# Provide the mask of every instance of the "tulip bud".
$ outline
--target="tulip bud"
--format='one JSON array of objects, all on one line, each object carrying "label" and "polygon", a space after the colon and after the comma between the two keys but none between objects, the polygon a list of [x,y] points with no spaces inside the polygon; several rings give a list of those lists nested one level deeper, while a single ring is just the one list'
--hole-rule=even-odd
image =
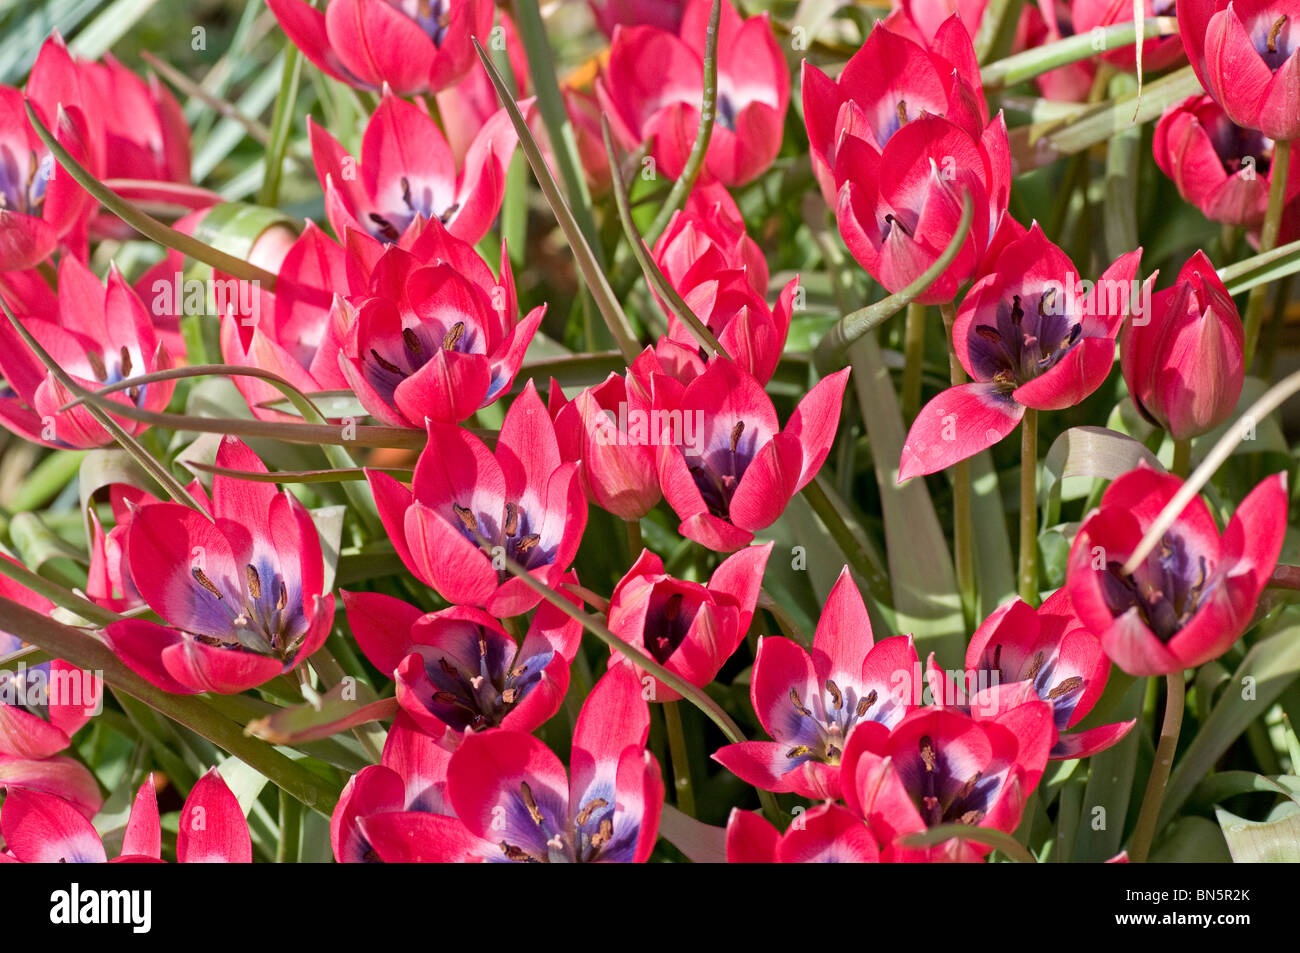
[{"label": "tulip bud", "polygon": [[1207,257],[1200,250],[1183,267],[1174,286],[1155,295],[1147,324],[1132,323],[1126,328],[1120,348],[1123,374],[1134,404],[1145,418],[1167,430],[1176,441],[1207,433],[1228,418],[1240,397],[1244,374],[1242,322],[1232,300]]}]

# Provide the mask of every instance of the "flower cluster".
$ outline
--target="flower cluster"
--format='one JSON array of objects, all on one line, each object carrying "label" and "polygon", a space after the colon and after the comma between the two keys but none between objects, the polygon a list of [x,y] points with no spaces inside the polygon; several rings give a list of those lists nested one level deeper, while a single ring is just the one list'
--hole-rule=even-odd
[{"label": "flower cluster", "polygon": [[[1267,415],[1300,388],[1300,373],[1271,382],[1274,359],[1292,344],[1285,292],[1300,240],[1300,0],[1146,0],[1143,38],[1085,49],[1071,34],[1122,37],[1135,8],[1104,0],[1025,4],[900,0],[886,13],[851,4],[734,4],[729,0],[606,0],[501,9],[491,0],[271,0],[263,24],[289,53],[270,126],[223,99],[231,60],[197,84],[157,59],[160,76],[142,76],[90,41],[45,37],[22,87],[0,86],[0,740],[0,862],[335,860],[339,862],[976,862],[1075,857],[1147,860],[1179,817],[1223,793],[1295,790],[1297,742],[1278,713],[1295,700],[1294,606],[1280,590],[1300,588],[1287,514],[1295,432]],[[1142,73],[1171,70],[1167,107],[1147,139],[1129,127]],[[1192,672],[1197,738],[1194,759],[1176,744]],[[1219,689],[1232,675],[1262,700],[1252,714]],[[1232,779],[1192,776],[1234,745]],[[1225,824],[1221,847],[1242,859],[1258,848]],[[1101,788],[1120,806],[1099,827],[1087,817]]]}]

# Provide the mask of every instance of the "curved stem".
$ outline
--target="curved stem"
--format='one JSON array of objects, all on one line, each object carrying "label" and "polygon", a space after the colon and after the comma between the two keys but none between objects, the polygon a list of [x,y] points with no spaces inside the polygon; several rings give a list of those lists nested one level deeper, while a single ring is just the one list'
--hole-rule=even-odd
[{"label": "curved stem", "polygon": [[1036,487],[1037,465],[1037,410],[1027,407],[1021,425],[1020,535],[1019,540],[1019,597],[1032,606],[1037,606],[1039,593],[1038,586],[1037,545],[1037,496]]},{"label": "curved stem", "polygon": [[1154,761],[1132,838],[1129,852],[1130,860],[1135,863],[1146,862],[1154,835],[1179,736],[1184,709],[1185,682],[1183,672],[1179,671],[1167,674],[1167,695],[1163,722]]},{"label": "curved stem", "polygon": [[695,802],[689,767],[689,754],[684,733],[681,714],[678,701],[662,703],[672,765],[676,806],[683,813],[691,817],[696,817]]},{"label": "curved stem", "polygon": [[[1274,249],[1277,242],[1285,200],[1286,186],[1289,172],[1291,145],[1289,141],[1276,142],[1270,174],[1270,188],[1267,212],[1261,233],[1259,253],[1264,254]],[[1244,320],[1245,332],[1244,366],[1249,373],[1255,355],[1268,291],[1266,284],[1260,284],[1251,289]]]}]

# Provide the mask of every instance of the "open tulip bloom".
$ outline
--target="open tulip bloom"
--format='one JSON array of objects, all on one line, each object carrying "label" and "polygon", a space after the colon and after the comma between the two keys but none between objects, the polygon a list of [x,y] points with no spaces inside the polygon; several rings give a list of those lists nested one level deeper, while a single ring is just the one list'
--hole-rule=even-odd
[{"label": "open tulip bloom", "polygon": [[[0,862],[553,863],[991,863],[1295,860],[1296,716],[1300,567],[1289,489],[1300,454],[1295,276],[1300,273],[1300,0],[890,0],[549,0],[207,0],[174,23],[177,5],[80,0],[56,15],[0,1],[0,815]],[[1013,906],[1018,936],[1062,910],[1111,915],[1061,890]],[[980,880],[918,893],[936,924],[954,896],[983,911],[1008,909]],[[376,923],[338,890],[329,924]],[[251,870],[239,894],[294,902]],[[678,893],[651,916],[678,927]]]}]

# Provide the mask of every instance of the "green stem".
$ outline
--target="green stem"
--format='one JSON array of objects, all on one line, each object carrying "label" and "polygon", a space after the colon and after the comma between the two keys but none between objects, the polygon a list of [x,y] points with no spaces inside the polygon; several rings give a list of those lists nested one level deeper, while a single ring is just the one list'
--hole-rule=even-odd
[{"label": "green stem", "polygon": [[904,337],[904,365],[901,389],[901,403],[903,419],[909,425],[920,411],[921,395],[922,371],[925,343],[926,305],[915,302],[908,304],[906,313]]},{"label": "green stem", "polygon": [[684,734],[681,713],[677,702],[663,702],[663,709],[672,765],[675,787],[675,800],[677,808],[690,817],[696,817],[695,802],[689,767],[689,755]]},{"label": "green stem", "polygon": [[1191,439],[1174,440],[1174,452],[1171,471],[1175,476],[1185,480],[1190,473],[1191,447]]},{"label": "green stem", "polygon": [[[1271,179],[1268,206],[1261,233],[1259,254],[1264,254],[1274,249],[1277,242],[1285,201],[1285,197],[1290,161],[1291,141],[1279,141],[1275,146],[1270,174]],[[1260,284],[1251,289],[1244,320],[1245,334],[1244,365],[1248,373],[1251,368],[1256,351],[1263,313],[1268,293],[1266,284]]]},{"label": "green stem", "polygon": [[640,521],[629,519],[624,522],[630,562],[635,562],[644,548]]},{"label": "green stem", "polygon": [[1022,441],[1021,448],[1019,569],[1019,591],[1021,599],[1032,606],[1037,606],[1039,596],[1037,558],[1037,410],[1026,407],[1021,426]]},{"label": "green stem", "polygon": [[1155,756],[1129,850],[1130,862],[1146,863],[1154,836],[1179,736],[1184,709],[1185,682],[1183,672],[1178,671],[1167,674],[1167,693],[1163,722]]},{"label": "green stem", "polygon": [[266,149],[264,178],[259,195],[259,204],[269,208],[277,204],[284,159],[293,125],[293,119],[302,67],[302,57],[298,48],[291,42],[286,40],[281,85],[274,107],[269,142]]},{"label": "green stem", "polygon": [[280,835],[277,846],[275,859],[277,863],[296,863],[299,859],[299,846],[301,826],[301,804],[281,790],[279,800],[280,818]]},{"label": "green stem", "polygon": [[[973,549],[972,494],[969,460],[963,459],[953,466],[953,478],[954,560],[959,594],[967,627],[972,630],[976,619],[976,600]],[[950,382],[955,387],[967,383],[967,376],[951,344],[956,314],[955,304],[948,302],[939,306],[949,342]]]}]

